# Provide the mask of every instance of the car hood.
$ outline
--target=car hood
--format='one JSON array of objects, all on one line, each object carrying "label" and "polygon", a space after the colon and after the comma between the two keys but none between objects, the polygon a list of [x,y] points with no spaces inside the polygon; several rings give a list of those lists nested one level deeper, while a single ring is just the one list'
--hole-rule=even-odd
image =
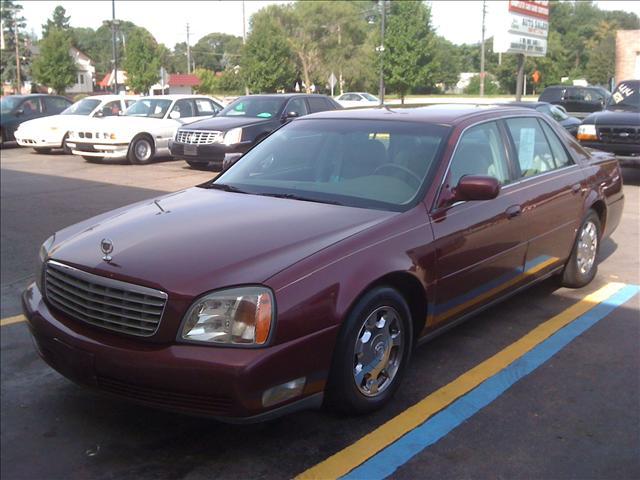
[{"label": "car hood", "polygon": [[84,122],[88,120],[89,116],[77,115],[52,115],[54,116],[43,117],[34,119],[21,123],[20,130],[50,128],[56,127],[59,129],[66,128],[79,122]]},{"label": "car hood", "polygon": [[267,118],[263,119],[254,117],[213,117],[189,123],[182,128],[188,130],[197,130],[202,129],[206,130],[227,131],[239,127],[244,127],[266,123],[273,122],[275,118]]},{"label": "car hood", "polygon": [[[59,232],[51,251],[51,259],[99,274],[167,291],[172,295],[192,297],[214,289],[233,285],[264,282],[275,274],[314,253],[382,221],[398,213],[228,192],[196,187],[117,210]],[[102,261],[101,240],[106,238],[113,242],[112,262]]]},{"label": "car hood", "polygon": [[637,111],[623,110],[606,110],[593,113],[584,119],[583,124],[610,125],[627,126],[640,126],[640,115]]}]

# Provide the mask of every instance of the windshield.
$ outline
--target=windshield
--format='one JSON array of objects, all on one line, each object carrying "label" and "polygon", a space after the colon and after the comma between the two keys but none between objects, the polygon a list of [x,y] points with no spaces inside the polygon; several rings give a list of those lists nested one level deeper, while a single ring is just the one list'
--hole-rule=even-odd
[{"label": "windshield", "polygon": [[640,82],[623,82],[618,85],[610,98],[606,108],[608,110],[615,110],[619,109],[626,110],[640,110],[640,91],[639,93]]},{"label": "windshield", "polygon": [[100,104],[100,100],[94,99],[82,99],[69,107],[62,112],[61,111],[61,115],[88,115]]},{"label": "windshield", "polygon": [[165,99],[143,99],[137,101],[126,110],[125,114],[126,116],[145,117],[163,119],[171,104],[171,100]]},{"label": "windshield", "polygon": [[358,207],[400,211],[406,209],[417,197],[449,131],[449,127],[401,121],[311,119],[293,122],[277,131],[250,151],[232,167],[212,183],[218,188],[224,186],[252,194],[275,196]]},{"label": "windshield", "polygon": [[22,99],[17,97],[11,96],[1,98],[0,103],[0,111],[3,113],[9,113],[19,104]]},{"label": "windshield", "polygon": [[268,97],[261,97],[242,97],[236,100],[223,109],[218,116],[223,116],[232,117],[238,116],[264,118],[270,118],[279,116],[286,102],[286,98]]},{"label": "windshield", "polygon": [[367,93],[363,93],[361,94],[366,100],[373,101],[378,101],[378,99],[372,95],[371,95]]}]

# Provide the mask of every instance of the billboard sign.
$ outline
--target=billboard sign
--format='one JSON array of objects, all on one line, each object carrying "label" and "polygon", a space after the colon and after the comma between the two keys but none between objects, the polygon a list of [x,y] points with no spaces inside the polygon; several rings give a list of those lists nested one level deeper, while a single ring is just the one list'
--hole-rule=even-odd
[{"label": "billboard sign", "polygon": [[549,27],[549,2],[544,0],[509,0],[499,14],[498,23],[498,28],[494,36],[494,52],[507,53],[518,53],[530,56],[545,56],[547,51],[547,39]]}]

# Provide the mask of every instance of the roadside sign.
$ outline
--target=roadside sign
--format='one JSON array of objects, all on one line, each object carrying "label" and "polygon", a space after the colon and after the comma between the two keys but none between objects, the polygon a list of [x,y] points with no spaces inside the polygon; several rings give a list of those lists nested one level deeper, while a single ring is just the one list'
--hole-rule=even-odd
[{"label": "roadside sign", "polygon": [[328,79],[329,85],[331,89],[331,96],[335,95],[334,94],[334,88],[337,83],[337,79],[334,73],[332,71]]},{"label": "roadside sign", "polygon": [[499,27],[495,34],[493,48],[494,52],[523,54],[527,56],[545,56],[547,51],[547,39],[549,27],[549,2],[545,0],[509,0],[506,4],[506,8],[499,14],[498,23]]}]

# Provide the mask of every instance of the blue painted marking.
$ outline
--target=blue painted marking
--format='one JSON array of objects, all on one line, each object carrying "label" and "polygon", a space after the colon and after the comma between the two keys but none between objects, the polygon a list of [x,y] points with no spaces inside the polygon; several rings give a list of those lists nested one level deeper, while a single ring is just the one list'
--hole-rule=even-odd
[{"label": "blue painted marking", "polygon": [[607,299],[573,321],[496,374],[405,435],[341,478],[346,479],[365,479],[369,480],[384,479],[417,454],[436,442],[498,397],[519,380],[543,364],[573,340],[634,296],[640,291],[640,285],[627,285]]},{"label": "blue painted marking", "polygon": [[[509,272],[493,280],[471,290],[442,304],[436,305],[434,311],[435,315],[440,314],[471,300],[523,274],[523,269],[522,266]],[[543,255],[525,263],[524,268],[524,272],[530,270],[548,260],[552,257]]]}]

